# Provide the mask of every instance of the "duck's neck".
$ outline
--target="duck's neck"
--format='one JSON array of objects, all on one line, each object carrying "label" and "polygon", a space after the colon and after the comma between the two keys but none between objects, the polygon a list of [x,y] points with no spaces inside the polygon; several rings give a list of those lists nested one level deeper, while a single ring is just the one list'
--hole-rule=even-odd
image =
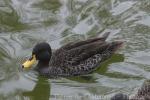
[{"label": "duck's neck", "polygon": [[49,66],[49,61],[39,61],[37,65],[37,66],[39,69],[44,68]]},{"label": "duck's neck", "polygon": [[35,70],[39,72],[40,75],[45,75],[49,73],[49,69],[48,71],[49,67],[49,61],[46,61],[42,62],[44,61],[39,61],[36,67],[35,66]]}]

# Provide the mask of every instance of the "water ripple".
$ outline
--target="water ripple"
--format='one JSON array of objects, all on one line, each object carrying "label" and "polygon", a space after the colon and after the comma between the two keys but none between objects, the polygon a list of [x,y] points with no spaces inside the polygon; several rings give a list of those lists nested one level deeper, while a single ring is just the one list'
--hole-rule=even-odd
[{"label": "water ripple", "polygon": [[[149,73],[150,45],[150,29],[149,4],[150,4],[149,0],[138,1],[133,0],[66,0],[7,0],[7,1],[1,0],[0,3],[0,75],[0,90],[1,98],[12,99],[12,98],[20,100],[24,98],[30,99],[30,96],[24,96],[25,91],[30,91],[35,93],[34,90],[39,90],[45,87],[52,90],[51,96],[54,96],[55,94],[85,96],[86,94],[93,95],[95,94],[109,96],[120,91],[130,94],[132,90],[136,88],[142,84],[143,80],[149,79],[150,75]],[[124,46],[119,52],[125,54],[117,58],[112,57],[102,68],[90,75],[70,78],[50,79],[47,81],[40,80],[33,72],[22,72],[18,70],[18,66],[20,66],[23,60],[26,56],[31,55],[32,49],[36,43],[45,41],[49,43],[52,47],[52,49],[56,49],[69,42],[72,41],[84,40],[90,37],[98,37],[106,32],[110,32],[110,36],[109,36],[107,41],[121,40],[125,41]],[[119,62],[114,62],[118,59],[119,59]],[[49,93],[49,90],[44,93]]]}]

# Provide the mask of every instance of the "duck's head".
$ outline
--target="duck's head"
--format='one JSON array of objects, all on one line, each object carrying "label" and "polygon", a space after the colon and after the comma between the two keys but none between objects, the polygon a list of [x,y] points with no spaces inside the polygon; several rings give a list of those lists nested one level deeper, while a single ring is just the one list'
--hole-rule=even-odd
[{"label": "duck's head", "polygon": [[35,46],[33,49],[31,58],[26,61],[22,64],[22,68],[29,68],[37,61],[42,62],[44,65],[44,63],[47,64],[49,63],[50,59],[52,54],[50,45],[48,43],[44,42],[40,43],[39,43],[36,45]]}]

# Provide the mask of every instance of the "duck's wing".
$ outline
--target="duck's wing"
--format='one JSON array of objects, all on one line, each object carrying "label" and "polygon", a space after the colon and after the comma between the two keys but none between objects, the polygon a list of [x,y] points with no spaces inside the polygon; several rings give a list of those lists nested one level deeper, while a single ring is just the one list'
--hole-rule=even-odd
[{"label": "duck's wing", "polygon": [[101,53],[102,55],[103,51],[105,51],[107,49],[108,45],[106,42],[101,42],[101,41],[99,42],[95,42],[84,45],[71,49],[72,50],[67,51],[66,64],[69,65],[73,65],[75,66],[79,64],[89,58],[95,55]]},{"label": "duck's wing", "polygon": [[78,47],[84,45],[88,44],[99,41],[104,42],[107,38],[109,36],[110,32],[106,32],[103,36],[98,38],[94,38],[82,41],[78,42],[71,42],[61,47],[61,49],[67,50],[71,50],[70,49]]},{"label": "duck's wing", "polygon": [[53,55],[51,59],[50,66],[57,68],[59,68],[59,73],[60,71],[62,77],[63,73],[65,75],[77,75],[86,74],[92,71],[97,67],[100,63],[101,62],[107,59],[119,48],[122,43],[123,42],[114,42],[108,43],[104,41],[95,41],[93,42],[76,47],[73,48],[69,50],[58,49]]}]

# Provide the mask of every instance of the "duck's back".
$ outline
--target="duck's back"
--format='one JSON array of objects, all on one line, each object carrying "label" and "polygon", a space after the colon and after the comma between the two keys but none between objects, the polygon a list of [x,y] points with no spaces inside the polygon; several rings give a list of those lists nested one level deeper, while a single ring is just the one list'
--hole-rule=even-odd
[{"label": "duck's back", "polygon": [[52,55],[50,63],[50,69],[49,67],[50,72],[48,72],[52,75],[57,76],[73,76],[87,74],[93,71],[99,66],[100,66],[101,62],[105,61],[106,60],[111,57],[112,54],[119,48],[122,43],[123,42],[113,42],[109,43],[105,42],[106,37],[102,38],[99,38],[91,39],[84,41],[77,42],[75,43],[71,43],[66,45],[55,51]]}]

